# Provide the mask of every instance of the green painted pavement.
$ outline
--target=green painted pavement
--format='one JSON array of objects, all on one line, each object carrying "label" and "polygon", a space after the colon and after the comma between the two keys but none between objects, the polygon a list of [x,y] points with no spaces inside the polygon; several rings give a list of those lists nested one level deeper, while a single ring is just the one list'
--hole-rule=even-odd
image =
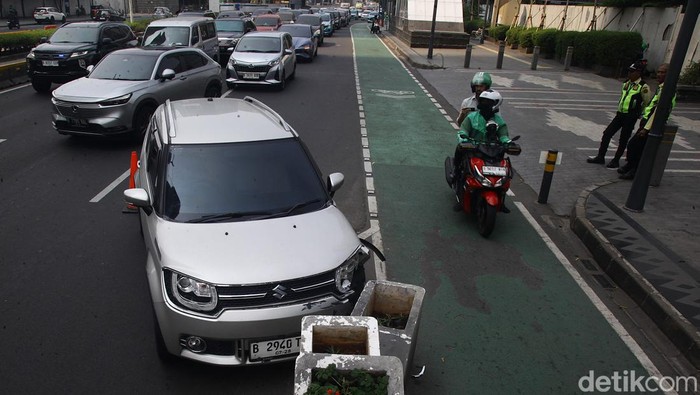
[{"label": "green painted pavement", "polygon": [[[454,199],[444,179],[443,161],[456,144],[455,130],[404,67],[362,23],[351,27],[366,121],[380,223],[389,279],[423,286],[427,289],[414,365],[426,365],[426,374],[418,380],[406,379],[407,393],[495,393],[558,394],[578,392],[578,380],[592,369],[597,376],[633,370],[639,375],[649,375],[512,203],[512,214],[498,216],[495,231],[489,240],[478,235],[473,218],[452,210]],[[468,84],[461,80],[454,83],[464,85],[467,95]]]}]

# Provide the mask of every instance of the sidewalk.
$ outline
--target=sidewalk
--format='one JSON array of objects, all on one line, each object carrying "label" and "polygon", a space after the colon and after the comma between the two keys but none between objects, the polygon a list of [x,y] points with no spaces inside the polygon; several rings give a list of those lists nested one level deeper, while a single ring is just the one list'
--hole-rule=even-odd
[{"label": "sidewalk", "polygon": [[[629,181],[616,180],[593,184],[583,189],[571,210],[570,223],[572,229],[590,251],[601,268],[621,288],[636,301],[680,350],[696,367],[700,367],[700,265],[697,259],[700,249],[695,241],[700,233],[696,200],[700,195],[700,184],[692,173],[670,173],[666,172],[659,187],[650,187],[642,214],[623,209],[631,185]],[[433,59],[427,59],[428,48],[411,48],[384,30],[381,35],[385,44],[406,62],[419,69],[464,70],[465,49],[433,48]],[[480,46],[476,40],[472,40],[473,49],[469,70],[493,69],[499,45],[487,41]],[[515,50],[506,49],[503,64],[503,70],[531,72],[532,55]],[[540,58],[536,69],[543,72],[566,72],[562,63]],[[451,103],[459,103],[464,92],[462,87],[458,90],[441,89],[440,94]],[[474,57],[477,47],[482,54],[485,50],[493,54],[486,64],[483,57]],[[592,74],[590,70],[571,68],[572,75]]]}]

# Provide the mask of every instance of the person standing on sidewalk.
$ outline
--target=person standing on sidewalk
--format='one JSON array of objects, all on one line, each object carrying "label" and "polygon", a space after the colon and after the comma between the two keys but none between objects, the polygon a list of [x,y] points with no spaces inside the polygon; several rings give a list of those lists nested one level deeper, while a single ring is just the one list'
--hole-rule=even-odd
[{"label": "person standing on sidewalk", "polygon": [[636,61],[628,68],[628,79],[623,83],[621,97],[618,103],[616,115],[604,131],[602,137],[597,156],[588,158],[587,163],[601,164],[605,163],[605,155],[612,137],[621,129],[621,133],[619,139],[618,147],[614,157],[607,165],[608,168],[618,168],[620,159],[624,153],[629,139],[642,110],[648,105],[651,99],[651,93],[648,85],[641,78],[644,68],[644,62],[640,61]]},{"label": "person standing on sidewalk", "polygon": [[[640,123],[639,128],[629,141],[627,148],[626,159],[627,163],[616,171],[621,174],[618,178],[625,179],[633,179],[638,165],[642,155],[647,138],[648,133],[652,126],[659,98],[661,94],[667,72],[669,67],[669,63],[664,63],[657,68],[656,75],[659,85],[650,103],[644,109]],[[675,107],[676,99],[675,94],[672,100],[672,108]]]},{"label": "person standing on sidewalk", "polygon": [[465,99],[463,101],[460,108],[460,112],[457,119],[457,123],[460,128],[462,123],[469,113],[477,109],[477,99],[480,93],[491,88],[492,82],[490,74],[485,72],[477,72],[472,78],[470,86],[473,94]]}]

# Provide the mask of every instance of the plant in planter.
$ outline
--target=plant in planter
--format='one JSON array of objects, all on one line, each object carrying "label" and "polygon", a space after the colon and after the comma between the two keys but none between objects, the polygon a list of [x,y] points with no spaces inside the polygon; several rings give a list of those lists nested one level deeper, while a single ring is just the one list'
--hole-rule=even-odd
[{"label": "plant in planter", "polygon": [[350,371],[342,371],[338,370],[336,364],[331,364],[324,368],[320,368],[312,369],[312,379],[306,394],[309,395],[337,395],[352,394],[383,395],[387,394],[389,379],[385,372],[380,372],[374,373],[359,369],[355,369]]}]

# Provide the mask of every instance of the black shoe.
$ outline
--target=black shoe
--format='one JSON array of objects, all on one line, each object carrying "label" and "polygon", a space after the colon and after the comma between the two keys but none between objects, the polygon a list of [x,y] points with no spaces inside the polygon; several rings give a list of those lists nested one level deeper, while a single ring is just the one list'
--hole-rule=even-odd
[{"label": "black shoe", "polygon": [[506,213],[506,214],[511,212],[511,210],[504,204],[506,203],[503,203],[501,208],[501,212]]},{"label": "black shoe", "polygon": [[619,176],[620,179],[628,180],[632,180],[634,178],[636,171],[633,169]]},{"label": "black shoe", "polygon": [[630,163],[625,164],[625,165],[618,168],[617,171],[620,174],[624,174],[630,170],[631,168],[629,164]]},{"label": "black shoe", "polygon": [[614,158],[606,165],[606,167],[611,169],[618,168],[619,166],[619,160]]},{"label": "black shoe", "polygon": [[604,158],[602,157],[597,156],[595,157],[589,157],[587,160],[588,163],[597,164],[604,164],[605,162]]}]

